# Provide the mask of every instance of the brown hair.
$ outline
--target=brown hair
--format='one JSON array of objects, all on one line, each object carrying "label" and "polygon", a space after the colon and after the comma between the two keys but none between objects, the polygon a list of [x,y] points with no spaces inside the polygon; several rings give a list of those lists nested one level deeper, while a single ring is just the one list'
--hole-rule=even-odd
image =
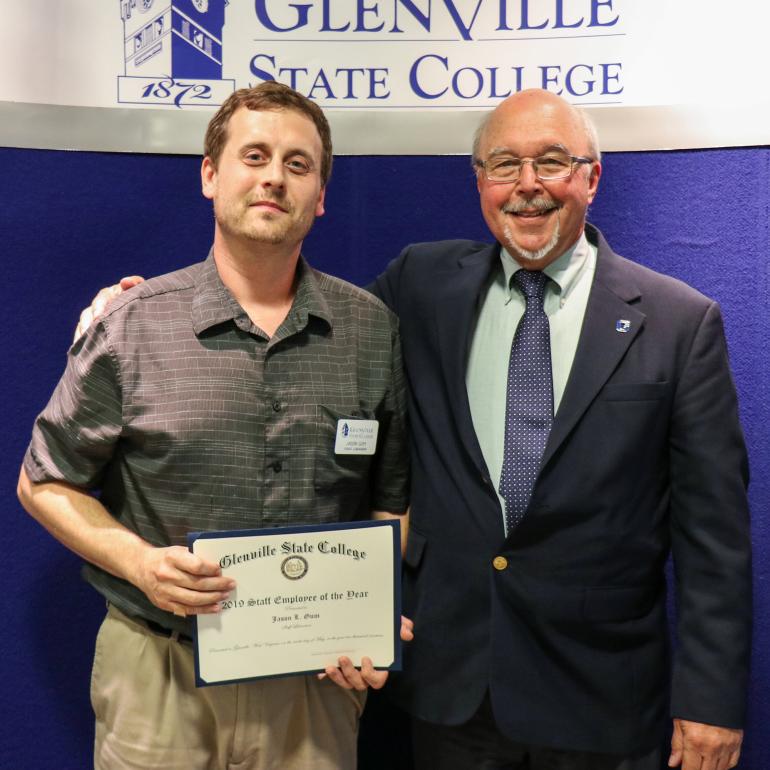
[{"label": "brown hair", "polygon": [[208,125],[204,141],[204,156],[209,157],[216,168],[227,139],[227,129],[231,116],[242,107],[256,111],[283,110],[294,110],[308,117],[314,124],[320,137],[323,149],[320,173],[322,186],[325,186],[331,174],[332,160],[332,147],[331,134],[328,122],[321,108],[314,102],[285,84],[273,81],[266,81],[255,87],[238,89],[226,99]]}]

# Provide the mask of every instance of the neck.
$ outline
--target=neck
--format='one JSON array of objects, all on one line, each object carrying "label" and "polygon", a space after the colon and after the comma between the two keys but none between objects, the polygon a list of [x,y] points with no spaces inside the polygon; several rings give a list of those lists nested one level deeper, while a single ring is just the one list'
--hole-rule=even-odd
[{"label": "neck", "polygon": [[248,315],[254,324],[271,337],[285,318],[293,302],[295,291],[295,279],[301,244],[277,244],[234,241],[217,229],[215,233],[213,255],[221,280]]}]

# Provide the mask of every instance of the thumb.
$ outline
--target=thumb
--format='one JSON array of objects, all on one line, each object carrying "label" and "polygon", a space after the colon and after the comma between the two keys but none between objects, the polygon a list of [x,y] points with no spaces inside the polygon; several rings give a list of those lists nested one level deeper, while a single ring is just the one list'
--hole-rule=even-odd
[{"label": "thumb", "polygon": [[681,724],[679,720],[675,719],[671,741],[671,752],[668,762],[668,766],[672,768],[680,766],[683,758],[683,734]]}]

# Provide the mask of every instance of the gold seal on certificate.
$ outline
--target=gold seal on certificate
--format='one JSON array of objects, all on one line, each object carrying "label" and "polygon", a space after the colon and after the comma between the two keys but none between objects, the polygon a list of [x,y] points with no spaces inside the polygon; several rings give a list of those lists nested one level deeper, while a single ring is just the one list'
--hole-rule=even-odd
[{"label": "gold seal on certificate", "polygon": [[306,573],[308,568],[308,564],[307,560],[300,556],[292,556],[284,559],[281,565],[281,569],[283,573],[288,579],[297,580],[303,577]]},{"label": "gold seal on certificate", "polygon": [[380,669],[400,669],[400,550],[399,521],[389,520],[247,531],[194,533],[187,537],[192,552],[220,565],[224,574],[235,579],[237,586],[218,614],[195,616],[195,657],[197,686],[230,683],[248,679],[319,672],[345,655],[357,666],[365,655]]}]

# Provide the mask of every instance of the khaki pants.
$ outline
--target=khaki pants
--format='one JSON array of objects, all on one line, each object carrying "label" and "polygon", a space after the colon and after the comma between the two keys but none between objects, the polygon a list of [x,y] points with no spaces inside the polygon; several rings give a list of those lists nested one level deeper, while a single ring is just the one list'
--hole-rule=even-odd
[{"label": "khaki pants", "polygon": [[314,675],[263,680],[241,684],[195,688],[192,648],[189,644],[159,635],[110,606],[97,638],[91,685],[91,698],[96,718],[94,765],[97,770],[269,770],[355,770],[358,723],[365,701],[365,693],[343,690],[327,680],[318,681]]}]

